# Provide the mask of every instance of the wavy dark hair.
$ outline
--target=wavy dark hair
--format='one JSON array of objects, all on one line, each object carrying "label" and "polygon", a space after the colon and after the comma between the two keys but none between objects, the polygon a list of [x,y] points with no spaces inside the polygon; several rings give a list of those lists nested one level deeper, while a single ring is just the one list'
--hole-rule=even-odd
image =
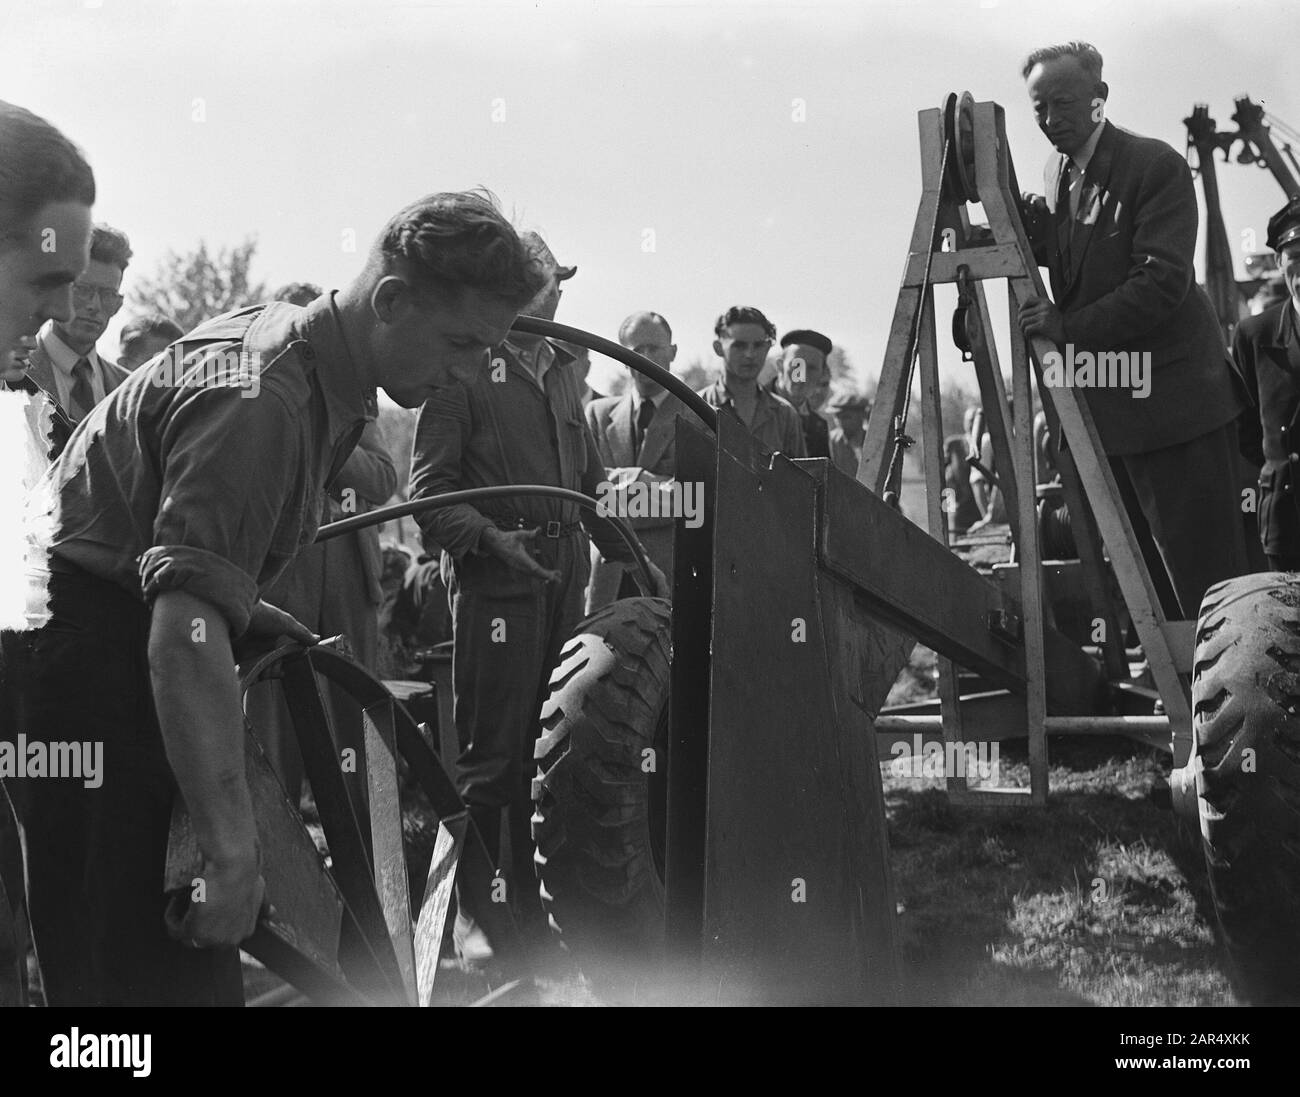
[{"label": "wavy dark hair", "polygon": [[726,328],[734,324],[753,324],[761,327],[770,341],[776,337],[776,328],[759,309],[748,306],[733,306],[718,317],[714,330],[716,337],[721,338]]},{"label": "wavy dark hair", "polygon": [[375,250],[386,268],[400,274],[418,287],[456,298],[466,289],[473,289],[518,309],[529,303],[546,283],[547,273],[531,255],[489,191],[481,189],[467,192],[444,192],[428,195],[411,204],[392,217],[376,241]]}]

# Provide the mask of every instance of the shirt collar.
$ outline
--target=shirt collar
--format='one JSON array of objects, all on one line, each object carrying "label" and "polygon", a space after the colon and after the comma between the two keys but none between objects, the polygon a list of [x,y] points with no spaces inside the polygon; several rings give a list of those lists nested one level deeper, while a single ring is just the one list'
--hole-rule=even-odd
[{"label": "shirt collar", "polygon": [[547,371],[556,363],[556,350],[549,341],[543,338],[539,342],[535,351],[530,351],[507,339],[504,345],[509,348],[522,368],[541,388]]},{"label": "shirt collar", "polygon": [[1095,128],[1083,147],[1072,157],[1067,158],[1075,163],[1081,174],[1085,173],[1088,166],[1093,156],[1105,126],[1104,118]]},{"label": "shirt collar", "polygon": [[[659,392],[649,398],[650,402],[654,404],[657,410],[662,408],[664,403],[670,394],[666,388],[661,388]],[[632,393],[633,409],[634,415],[639,413],[641,407],[645,399],[636,388],[632,386]]]},{"label": "shirt collar", "polygon": [[[40,333],[39,340],[54,367],[64,376],[70,378],[73,368],[81,356],[66,345],[55,333],[51,322],[46,325]],[[94,368],[98,363],[98,355],[93,347],[85,356]]]},{"label": "shirt collar", "polygon": [[[776,397],[760,385],[755,384],[756,394],[755,414],[752,425],[757,425],[760,421],[760,417],[764,418],[771,413],[771,408],[775,406]],[[718,407],[734,406],[734,400],[731,392],[727,389],[725,375],[714,382],[713,387]]]},{"label": "shirt collar", "polygon": [[304,354],[312,364],[320,381],[332,427],[331,434],[340,433],[359,420],[370,420],[377,417],[377,398],[374,380],[367,369],[353,354],[348,345],[335,299],[335,291],[319,297],[305,308],[305,315],[295,322],[295,328],[303,333],[309,352]]}]

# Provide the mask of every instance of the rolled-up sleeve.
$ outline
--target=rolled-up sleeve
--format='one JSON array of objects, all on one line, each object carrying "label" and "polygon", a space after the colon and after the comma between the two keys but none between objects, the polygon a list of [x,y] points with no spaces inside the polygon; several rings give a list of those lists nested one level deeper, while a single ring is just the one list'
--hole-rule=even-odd
[{"label": "rolled-up sleeve", "polygon": [[298,446],[300,427],[290,408],[274,390],[264,388],[256,398],[245,398],[237,388],[215,387],[198,392],[176,405],[163,430],[160,443],[161,491],[153,529],[153,544],[139,557],[141,588],[148,602],[167,590],[182,589],[214,605],[226,619],[234,636],[245,632],[258,597],[258,580],[275,548],[290,556],[295,549],[286,542],[275,545],[277,534],[282,536],[296,481],[303,474]]}]

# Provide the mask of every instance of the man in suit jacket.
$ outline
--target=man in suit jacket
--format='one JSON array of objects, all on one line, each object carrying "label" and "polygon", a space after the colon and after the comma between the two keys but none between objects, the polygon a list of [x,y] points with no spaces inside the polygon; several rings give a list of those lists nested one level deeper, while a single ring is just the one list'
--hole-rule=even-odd
[{"label": "man in suit jacket", "polygon": [[1293,199],[1269,221],[1269,246],[1275,249],[1287,294],[1281,302],[1239,323],[1234,336],[1233,357],[1243,376],[1252,405],[1241,419],[1241,450],[1259,468],[1258,533],[1270,567],[1275,570],[1300,571],[1300,493],[1295,482],[1300,463],[1296,433],[1300,431],[1300,199]]},{"label": "man in suit jacket", "polygon": [[[1164,592],[1166,614],[1188,617],[1195,617],[1206,587],[1248,569],[1239,499],[1232,474],[1236,444],[1234,421],[1242,408],[1213,309],[1195,281],[1194,260],[1198,215],[1193,183],[1183,156],[1167,144],[1120,129],[1102,118],[1108,88],[1101,78],[1102,56],[1085,42],[1036,50],[1022,69],[1038,125],[1057,150],[1046,169],[1046,203],[1035,199],[1029,221],[1039,260],[1049,267],[1055,303],[1034,297],[1022,304],[1019,321],[1024,334],[1045,336],[1061,346],[1063,360],[1097,358],[1097,369],[1059,375],[1057,381],[1082,388],[1139,540],[1151,539],[1160,556],[1148,555],[1148,565],[1162,561],[1174,588]],[[1102,378],[1101,354],[1112,364],[1108,378]],[[1159,587],[1164,577],[1157,566],[1152,577]]]},{"label": "man in suit jacket", "polygon": [[30,354],[28,376],[32,382],[47,392],[74,423],[79,421],[130,375],[116,363],[100,356],[95,345],[124,301],[119,290],[131,253],[129,241],[123,232],[99,223],[94,227],[88,266],[73,285],[74,314],[69,321],[50,320],[36,336],[36,345]]},{"label": "man in suit jacket", "polygon": [[[675,419],[686,407],[653,379],[631,370],[631,387],[622,397],[602,397],[586,405],[585,414],[609,483],[622,487],[636,482],[662,485],[661,490],[670,490],[675,473]],[[668,370],[677,353],[668,322],[656,312],[637,312],[624,319],[618,334],[619,343]],[[587,613],[592,613],[620,597],[637,592],[624,563],[606,560],[593,550],[592,572],[587,594]],[[668,576],[672,576],[674,521],[671,517],[640,517],[627,519],[653,562]]]}]

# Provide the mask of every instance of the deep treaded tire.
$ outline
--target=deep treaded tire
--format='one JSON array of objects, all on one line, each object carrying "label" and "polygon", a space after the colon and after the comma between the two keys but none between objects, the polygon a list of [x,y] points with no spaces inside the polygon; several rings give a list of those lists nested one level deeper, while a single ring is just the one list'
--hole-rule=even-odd
[{"label": "deep treaded tire", "polygon": [[1197,786],[1201,833],[1216,910],[1238,995],[1253,1004],[1300,1003],[1300,574],[1267,573],[1250,575],[1216,584],[1207,591],[1198,620],[1192,694],[1196,748],[1199,756]]},{"label": "deep treaded tire", "polygon": [[[542,900],[563,943],[576,954],[593,960],[620,956],[651,961],[662,955],[664,931],[664,890],[655,852],[661,845],[662,814],[653,819],[652,802],[663,787],[669,694],[670,609],[662,599],[636,598],[618,601],[582,621],[563,650],[550,682],[550,694],[541,712],[542,731],[534,752],[540,769],[533,782],[535,862]],[[656,774],[646,773],[651,758]]]}]

